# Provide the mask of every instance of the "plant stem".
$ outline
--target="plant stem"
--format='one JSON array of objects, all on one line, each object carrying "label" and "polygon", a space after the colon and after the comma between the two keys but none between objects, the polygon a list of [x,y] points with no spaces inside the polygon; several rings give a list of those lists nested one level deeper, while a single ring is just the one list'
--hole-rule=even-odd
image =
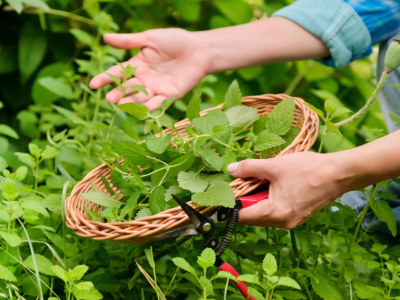
[{"label": "plant stem", "polygon": [[338,127],[339,127],[347,125],[364,114],[370,107],[378,96],[379,92],[382,88],[389,75],[389,72],[385,70],[382,74],[382,75],[378,83],[378,84],[373,93],[365,105],[357,112],[350,117],[344,120],[334,124]]},{"label": "plant stem", "polygon": [[113,116],[111,120],[109,128],[107,134],[106,139],[105,141],[107,142],[109,138],[110,132],[112,128],[116,115],[116,111],[114,111]]},{"label": "plant stem", "polygon": [[318,151],[318,153],[321,153],[322,151],[323,143],[327,133],[327,128],[325,125],[323,132],[321,134],[321,140],[320,145]]}]

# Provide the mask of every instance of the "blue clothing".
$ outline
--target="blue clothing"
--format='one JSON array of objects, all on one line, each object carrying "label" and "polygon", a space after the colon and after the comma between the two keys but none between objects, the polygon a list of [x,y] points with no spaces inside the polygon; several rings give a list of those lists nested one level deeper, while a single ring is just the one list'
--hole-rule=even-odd
[{"label": "blue clothing", "polygon": [[400,30],[400,0],[297,0],[292,4],[274,13],[274,16],[280,16],[289,19],[298,24],[320,38],[326,43],[330,50],[332,56],[322,60],[325,64],[337,68],[345,65],[353,61],[369,55],[372,51],[372,46],[382,42],[390,37]]}]

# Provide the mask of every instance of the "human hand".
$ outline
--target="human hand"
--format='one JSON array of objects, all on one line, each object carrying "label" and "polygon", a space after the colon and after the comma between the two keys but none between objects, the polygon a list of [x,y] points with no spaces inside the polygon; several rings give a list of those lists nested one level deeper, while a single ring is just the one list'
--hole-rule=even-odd
[{"label": "human hand", "polygon": [[[119,87],[113,89],[106,96],[106,101],[119,104],[132,102],[141,103],[149,107],[150,111],[160,108],[163,101],[178,94],[180,98],[187,93],[198,84],[198,83],[207,73],[209,62],[207,55],[207,49],[196,35],[182,29],[157,29],[133,34],[105,34],[104,39],[105,43],[115,48],[122,49],[126,49],[141,48],[138,54],[122,64],[138,68],[135,77],[126,81],[125,86],[140,85],[144,86],[148,93],[148,97],[142,92],[136,92],[131,89],[126,89],[121,100],[121,91]],[[104,72],[91,79],[90,86],[93,89],[98,89],[112,82],[112,79]],[[122,79],[123,77],[120,66],[116,65],[108,69],[107,72]]]},{"label": "human hand", "polygon": [[346,191],[340,181],[343,174],[343,170],[341,165],[334,154],[321,154],[309,152],[304,152],[285,155],[280,157],[262,160],[256,159],[250,159],[228,165],[228,171],[235,177],[258,177],[270,180],[269,195],[269,199],[260,202],[250,207],[241,209],[239,215],[239,224],[267,227],[277,227],[287,229],[291,229],[305,222],[324,207],[329,204]]}]

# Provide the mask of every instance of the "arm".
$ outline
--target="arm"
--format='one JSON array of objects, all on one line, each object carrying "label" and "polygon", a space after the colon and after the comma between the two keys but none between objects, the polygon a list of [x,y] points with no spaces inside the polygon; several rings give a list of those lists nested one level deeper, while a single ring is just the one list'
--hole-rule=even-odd
[{"label": "arm", "polygon": [[[108,102],[118,103],[135,102],[143,103],[153,110],[159,108],[163,100],[179,93],[181,97],[189,92],[207,74],[233,69],[253,66],[259,64],[301,59],[318,58],[328,56],[329,51],[324,42],[302,27],[283,17],[273,17],[268,19],[231,27],[200,32],[190,32],[180,29],[157,29],[135,34],[108,34],[103,37],[106,43],[116,48],[123,49],[142,48],[139,53],[123,64],[130,64],[138,68],[136,76],[126,82],[126,86],[141,84],[147,89],[149,95],[140,92],[136,93],[128,88],[121,99],[121,93],[119,87],[112,90],[105,96]],[[108,75],[104,72],[93,78],[90,83],[91,88],[98,89],[112,82]],[[122,78],[119,66],[113,66],[107,72]]]},{"label": "arm", "polygon": [[268,179],[270,183],[269,199],[261,202],[248,208],[242,209],[239,215],[239,223],[244,224],[268,227],[278,227],[289,229],[302,224],[324,207],[348,191],[357,190],[381,181],[400,176],[400,156],[398,152],[400,145],[400,130],[380,139],[357,148],[336,153],[322,154],[309,152],[290,154],[266,160],[247,160],[229,165],[228,170],[234,177],[260,177]]}]

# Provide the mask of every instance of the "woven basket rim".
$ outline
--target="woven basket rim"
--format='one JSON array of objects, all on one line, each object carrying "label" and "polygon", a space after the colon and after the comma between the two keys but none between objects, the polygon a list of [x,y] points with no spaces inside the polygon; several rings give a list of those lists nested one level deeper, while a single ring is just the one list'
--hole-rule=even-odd
[{"label": "woven basket rim", "polygon": [[[110,170],[105,163],[95,168],[84,177],[73,189],[70,196],[66,200],[65,204],[66,220],[66,225],[78,235],[96,240],[106,240],[110,239],[118,241],[141,243],[155,241],[154,237],[162,233],[188,224],[189,220],[186,214],[178,207],[172,208],[155,215],[124,222],[118,222],[106,223],[95,221],[89,219],[83,206],[86,203],[91,210],[100,208],[82,197],[81,193],[91,190],[90,183],[91,181],[98,189],[104,192],[108,193],[99,179],[103,174],[108,180]],[[242,97],[242,104],[257,108],[261,115],[271,111],[279,102],[287,98],[294,98],[296,106],[294,125],[300,128],[300,132],[292,142],[276,156],[280,156],[285,154],[309,150],[317,138],[319,123],[318,115],[306,105],[303,99],[282,94],[265,94],[263,95]],[[230,184],[234,191],[236,197],[247,194],[267,181],[259,178],[238,178],[233,181]],[[207,216],[216,211],[216,207],[207,207],[194,204],[190,200],[189,205]],[[187,118],[176,123],[175,126],[182,135],[187,134],[184,130],[184,125],[188,123],[191,124]],[[201,117],[210,111],[216,109],[221,109],[222,105],[221,105],[201,111]],[[166,129],[165,132],[175,134],[171,130]],[[110,183],[111,187],[116,191],[119,190]]]}]

